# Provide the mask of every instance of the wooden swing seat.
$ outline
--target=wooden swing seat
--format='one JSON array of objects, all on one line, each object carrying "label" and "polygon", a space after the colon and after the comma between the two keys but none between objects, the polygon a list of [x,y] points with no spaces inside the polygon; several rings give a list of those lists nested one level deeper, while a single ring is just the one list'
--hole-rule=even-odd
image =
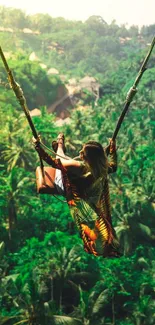
[{"label": "wooden swing seat", "polygon": [[42,172],[42,169],[39,165],[36,169],[36,177],[37,193],[42,194],[60,195],[56,188],[55,183],[54,185],[55,175],[56,169],[52,168],[53,167],[48,167],[44,166]]}]

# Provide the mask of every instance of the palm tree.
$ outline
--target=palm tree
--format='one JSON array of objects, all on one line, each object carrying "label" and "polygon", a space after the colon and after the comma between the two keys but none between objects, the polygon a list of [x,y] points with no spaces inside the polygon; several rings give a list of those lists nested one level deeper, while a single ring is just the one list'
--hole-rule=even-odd
[{"label": "palm tree", "polygon": [[[83,325],[94,325],[98,324],[102,325],[106,325],[105,316],[103,316],[103,311],[109,303],[111,299],[111,294],[109,289],[101,289],[98,293],[98,289],[97,291],[95,286],[89,295],[89,297],[87,294],[87,300],[85,297],[85,292],[82,291],[80,286],[79,288],[80,292],[80,302],[79,306],[74,308],[74,311],[69,315],[73,317],[79,317],[77,318],[81,319]],[[100,286],[102,287],[103,282]],[[113,325],[115,325],[114,322]]]},{"label": "palm tree", "polygon": [[[74,282],[74,276],[77,276],[77,261],[78,263],[81,259],[80,254],[81,247],[78,247],[74,246],[68,251],[65,246],[58,251],[57,251],[53,257],[50,261],[50,265],[52,276],[53,281],[55,282],[57,295],[58,295],[58,308],[60,313],[62,313],[63,303],[63,292],[64,288],[67,283],[73,288],[76,294],[78,294],[78,287]],[[90,275],[88,272],[79,272],[79,278],[82,279],[84,275],[85,277]]]},{"label": "palm tree", "polygon": [[10,302],[12,299],[12,305],[14,308],[14,317],[2,317],[0,319],[1,323],[8,323],[14,318],[14,325],[22,324],[33,325],[46,325],[51,324],[56,325],[60,324],[69,325],[75,324],[76,325],[83,325],[80,319],[71,317],[64,315],[56,315],[52,310],[49,302],[44,302],[48,296],[48,288],[46,282],[47,278],[45,273],[43,278],[38,267],[36,267],[32,273],[32,277],[25,283],[23,285],[21,279],[18,278],[19,274],[15,274],[8,276],[4,276],[3,288],[3,292],[0,293],[3,295],[5,291],[5,296],[7,295]]},{"label": "palm tree", "polygon": [[123,248],[123,251],[124,255],[127,255],[130,251],[131,253],[133,233],[132,232],[130,217],[131,217],[130,214],[125,213],[123,217],[119,217],[120,220],[117,222],[117,226],[115,228],[116,233],[120,243]]},{"label": "palm tree", "polygon": [[25,200],[26,199],[25,194],[25,192],[23,192],[24,185],[30,183],[30,181],[29,177],[25,176],[22,169],[17,169],[19,168],[14,167],[7,176],[3,174],[0,178],[1,182],[0,189],[1,189],[0,196],[3,200],[2,203],[4,200],[3,218],[4,220],[4,214],[8,220],[8,226],[6,226],[9,230],[9,236],[11,240],[11,231],[14,226],[15,226],[17,219],[19,197],[20,199],[20,203],[23,199]]},{"label": "palm tree", "polygon": [[28,143],[27,139],[28,135],[24,132],[23,134],[23,129],[16,132],[16,138],[14,133],[10,135],[9,143],[5,145],[5,146],[2,151],[1,156],[3,159],[7,164],[7,170],[9,171],[16,166],[21,167],[27,169],[32,167],[35,161],[33,154],[32,156],[32,151],[31,147]]}]

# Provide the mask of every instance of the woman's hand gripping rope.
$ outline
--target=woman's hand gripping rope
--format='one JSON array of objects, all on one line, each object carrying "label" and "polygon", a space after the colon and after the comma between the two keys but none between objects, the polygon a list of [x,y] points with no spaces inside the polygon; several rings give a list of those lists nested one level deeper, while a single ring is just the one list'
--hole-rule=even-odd
[{"label": "woman's hand gripping rope", "polygon": [[111,137],[109,140],[109,149],[110,153],[112,153],[116,151],[116,140],[113,140]]},{"label": "woman's hand gripping rope", "polygon": [[37,138],[33,137],[32,139],[32,143],[34,146],[36,150],[37,146],[38,148],[41,143],[41,138],[39,134]]},{"label": "woman's hand gripping rope", "polygon": [[109,138],[109,144],[104,148],[106,149],[104,149],[107,155],[109,155],[109,153],[114,153],[112,152],[116,151],[116,140],[114,140],[111,138]]}]

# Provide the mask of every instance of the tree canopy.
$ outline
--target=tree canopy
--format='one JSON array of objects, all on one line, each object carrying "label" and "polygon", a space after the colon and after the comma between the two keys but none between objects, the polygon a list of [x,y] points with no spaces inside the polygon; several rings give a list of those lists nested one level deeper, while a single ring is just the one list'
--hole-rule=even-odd
[{"label": "tree canopy", "polygon": [[[155,324],[154,305],[154,286],[155,226],[154,151],[155,126],[154,115],[155,94],[154,89],[154,69],[155,55],[153,52],[147,69],[139,85],[137,93],[131,105],[117,138],[118,168],[116,175],[110,177],[110,188],[113,223],[122,248],[122,257],[118,259],[104,259],[86,254],[81,246],[81,241],[66,204],[49,195],[40,195],[36,194],[35,171],[39,159],[31,143],[32,135],[25,117],[12,91],[7,84],[7,76],[1,61],[0,64],[0,127],[1,131],[0,140],[0,324],[55,325],[59,324],[90,325],[151,325]],[[153,35],[153,26],[145,26],[139,31],[136,25],[128,29],[113,22],[109,25],[100,16],[92,16],[85,23],[56,18],[41,14],[30,16],[19,10],[0,7],[0,25],[14,30],[13,34],[7,30],[0,31],[0,42],[4,51],[10,54],[8,61],[17,81],[22,87],[30,109],[39,107],[42,115],[33,117],[33,122],[44,143],[49,147],[59,131],[65,132],[67,153],[72,156],[77,156],[82,144],[91,139],[107,145],[123,107],[126,95],[135,78]],[[96,103],[90,94],[83,99],[83,107],[68,108],[70,115],[70,124],[64,124],[61,130],[57,127],[55,115],[48,113],[48,108],[55,100],[59,86],[63,85],[60,76],[65,74],[68,79],[72,76],[78,79],[86,75],[94,76],[100,83],[101,87],[100,97]],[[48,68],[53,67],[59,70],[59,75],[49,76],[46,69],[41,68],[39,62],[45,63]],[[28,57],[34,50],[40,61],[31,62]],[[30,28],[34,33],[28,34],[23,32],[23,28]]]}]

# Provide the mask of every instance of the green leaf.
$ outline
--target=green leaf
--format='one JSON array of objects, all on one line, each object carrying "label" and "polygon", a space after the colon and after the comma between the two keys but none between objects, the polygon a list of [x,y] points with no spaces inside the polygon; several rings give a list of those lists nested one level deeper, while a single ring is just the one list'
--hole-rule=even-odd
[{"label": "green leaf", "polygon": [[5,245],[4,242],[1,242],[0,245],[0,257],[1,259],[4,253],[4,249]]},{"label": "green leaf", "polygon": [[143,235],[147,238],[151,239],[151,229],[147,226],[141,223],[140,224],[139,222],[138,227],[140,230],[142,234]]},{"label": "green leaf", "polygon": [[[16,316],[8,317],[9,316],[4,316],[4,317],[0,315],[0,325],[7,324],[8,323],[9,325],[9,321],[14,318],[16,318]],[[15,324],[14,323],[14,325],[15,325]]]},{"label": "green leaf", "polygon": [[101,293],[97,299],[94,305],[92,310],[92,314],[97,314],[102,308],[108,304],[109,298],[109,289],[105,289],[105,290],[101,292]]},{"label": "green leaf", "polygon": [[82,321],[78,320],[78,319],[66,316],[57,316],[53,315],[51,318],[52,324],[55,325],[83,325]]}]

